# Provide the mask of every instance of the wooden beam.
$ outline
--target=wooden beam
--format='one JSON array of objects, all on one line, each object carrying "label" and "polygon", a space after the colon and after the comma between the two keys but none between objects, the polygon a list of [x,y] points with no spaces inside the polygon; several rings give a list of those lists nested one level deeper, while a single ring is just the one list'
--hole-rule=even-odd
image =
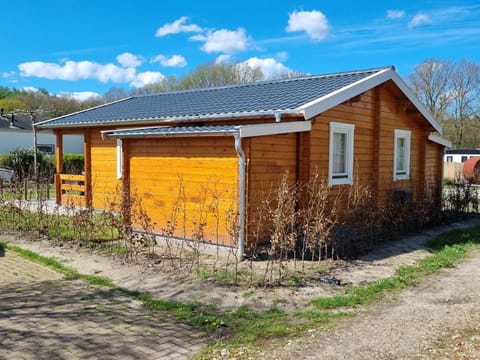
[{"label": "wooden beam", "polygon": [[121,206],[122,222],[125,230],[128,234],[132,230],[131,213],[131,202],[130,179],[130,167],[129,140],[125,139],[122,139],[122,189]]},{"label": "wooden beam", "polygon": [[347,100],[342,104],[347,105],[349,105],[350,106],[355,103],[357,103],[361,101],[361,95],[362,94],[358,95]]},{"label": "wooden beam", "polygon": [[373,193],[378,206],[380,198],[379,190],[380,182],[380,145],[381,123],[381,87],[376,87],[374,90],[373,122],[374,128],[373,149],[374,147],[373,156],[373,189]]},{"label": "wooden beam", "polygon": [[88,209],[92,206],[92,188],[91,165],[91,128],[86,128],[84,132],[84,162],[85,184],[85,204]]},{"label": "wooden beam", "polygon": [[61,181],[60,176],[63,170],[63,135],[59,130],[56,134],[56,163],[55,186],[55,197],[57,205],[61,205],[62,201],[61,196]]}]

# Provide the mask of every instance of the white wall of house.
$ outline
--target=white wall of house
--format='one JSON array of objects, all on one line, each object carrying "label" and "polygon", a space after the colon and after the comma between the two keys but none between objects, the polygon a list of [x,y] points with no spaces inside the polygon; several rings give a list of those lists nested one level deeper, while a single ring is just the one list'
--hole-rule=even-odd
[{"label": "white wall of house", "polygon": [[476,156],[480,156],[479,154],[473,154],[466,152],[465,153],[457,154],[445,154],[444,157],[444,162],[447,163],[452,163],[450,162],[457,163],[462,163],[469,159],[471,157]]},{"label": "white wall of house", "polygon": [[[18,148],[24,148],[29,149],[33,148],[33,132],[28,130],[8,129],[0,129],[0,154],[8,153]],[[83,142],[84,140],[82,135],[63,135],[63,153],[83,153]],[[37,133],[37,144],[42,148],[46,149],[53,145],[53,151],[55,151],[56,143],[56,136],[51,132],[43,131]]]}]

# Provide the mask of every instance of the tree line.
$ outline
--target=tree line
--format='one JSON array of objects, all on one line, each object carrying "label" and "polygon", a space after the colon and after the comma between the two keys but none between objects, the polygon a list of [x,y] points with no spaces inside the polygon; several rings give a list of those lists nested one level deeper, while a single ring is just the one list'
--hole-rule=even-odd
[{"label": "tree line", "polygon": [[[408,77],[409,86],[442,126],[444,130],[443,136],[452,142],[454,148],[480,148],[480,64],[464,59],[457,62],[443,59],[427,59],[416,67]],[[244,63],[207,63],[201,65],[184,75],[178,77],[172,76],[166,77],[160,82],[129,90],[119,87],[112,87],[102,97],[81,101],[72,98],[53,95],[45,89],[34,91],[12,89],[0,86],[0,106],[4,114],[28,113],[34,122],[64,115],[133,95],[157,93],[162,92],[257,82],[266,79],[259,67],[252,67]],[[279,76],[283,78],[305,75],[301,73],[289,73]]]}]

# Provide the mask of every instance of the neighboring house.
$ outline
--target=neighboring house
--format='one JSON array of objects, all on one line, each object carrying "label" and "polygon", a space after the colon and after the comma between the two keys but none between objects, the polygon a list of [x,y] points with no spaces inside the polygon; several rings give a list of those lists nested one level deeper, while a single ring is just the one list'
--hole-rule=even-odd
[{"label": "neighboring house", "polygon": [[[444,148],[451,144],[434,133],[441,134],[441,126],[418,100],[392,67],[255,83],[243,85],[135,96],[37,124],[39,130],[48,129],[56,132],[58,149],[61,153],[64,134],[79,133],[85,136],[85,176],[75,178],[57,173],[57,202],[64,204],[72,202],[108,209],[113,200],[119,202],[122,195],[140,199],[156,230],[160,232],[168,228],[180,237],[195,238],[201,230],[203,240],[226,244],[238,244],[240,251],[252,238],[254,232],[249,226],[253,218],[261,216],[249,205],[265,196],[265,192],[276,187],[287,170],[292,182],[305,183],[317,172],[325,177],[332,188],[343,189],[357,180],[370,186],[374,202],[381,203],[387,200],[393,189],[407,190],[418,198],[438,204],[441,197],[442,163]],[[239,214],[238,239],[232,239],[225,226],[229,214]],[[198,227],[179,226],[175,215],[187,218]],[[57,169],[62,169],[61,157],[57,156]]]},{"label": "neighboring house", "polygon": [[[11,152],[18,148],[32,149],[34,145],[34,140],[30,116],[21,114],[14,116],[2,113],[0,116],[0,154]],[[52,155],[55,153],[56,141],[56,137],[52,131],[46,131],[37,134],[37,148],[42,152],[48,155]],[[83,136],[77,135],[66,136],[64,143],[64,152],[73,153],[83,153]]]},{"label": "neighboring house", "polygon": [[480,149],[446,149],[443,159],[444,163],[444,169],[443,176],[445,180],[452,181],[465,181],[464,170],[464,166],[465,162],[471,158],[480,156]]},{"label": "neighboring house", "polygon": [[480,156],[480,149],[448,149],[445,151],[444,158],[444,162],[447,163],[463,163],[470,158],[474,156]]}]

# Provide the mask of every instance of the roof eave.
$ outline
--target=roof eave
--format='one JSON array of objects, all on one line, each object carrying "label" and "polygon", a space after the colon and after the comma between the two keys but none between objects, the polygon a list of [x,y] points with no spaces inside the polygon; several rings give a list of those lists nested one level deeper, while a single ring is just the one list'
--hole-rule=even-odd
[{"label": "roof eave", "polygon": [[95,109],[100,108],[111,105],[112,104],[122,102],[130,99],[133,97],[128,97],[121,99],[111,102],[103,104],[90,108],[84,109],[79,111],[64,115],[51,119],[41,121],[34,124],[33,125],[34,127],[45,128],[54,128],[52,127],[47,127],[49,123],[68,117],[86,112],[91,111]]},{"label": "roof eave", "polygon": [[[277,135],[291,133],[311,131],[311,121],[307,120],[308,121],[299,121],[279,123],[255,124],[237,125],[228,130],[222,129],[215,131],[202,132],[202,131],[175,132],[169,133],[158,133],[128,134],[122,133],[126,130],[107,130],[101,131],[102,137],[123,138],[154,138],[177,137],[196,137],[203,136],[207,137],[216,136],[231,136],[238,133],[240,138],[247,138],[261,136]],[[129,129],[126,131],[142,130],[146,130],[150,129],[154,130],[160,127],[146,127],[134,129]]]},{"label": "roof eave", "polygon": [[275,117],[285,115],[296,115],[305,118],[304,110],[294,109],[284,109],[282,110],[252,111],[248,112],[237,112],[218,114],[206,114],[157,118],[149,118],[127,119],[108,121],[86,122],[71,124],[50,125],[44,122],[36,124],[42,129],[71,128],[83,128],[89,126],[96,127],[113,125],[113,126],[137,124],[158,122],[165,123],[170,123],[188,121],[210,120],[215,119],[221,120],[241,118],[266,117]]},{"label": "roof eave", "polygon": [[428,136],[428,140],[434,142],[447,148],[451,148],[452,146],[452,142],[439,136],[435,134],[431,134]]}]

